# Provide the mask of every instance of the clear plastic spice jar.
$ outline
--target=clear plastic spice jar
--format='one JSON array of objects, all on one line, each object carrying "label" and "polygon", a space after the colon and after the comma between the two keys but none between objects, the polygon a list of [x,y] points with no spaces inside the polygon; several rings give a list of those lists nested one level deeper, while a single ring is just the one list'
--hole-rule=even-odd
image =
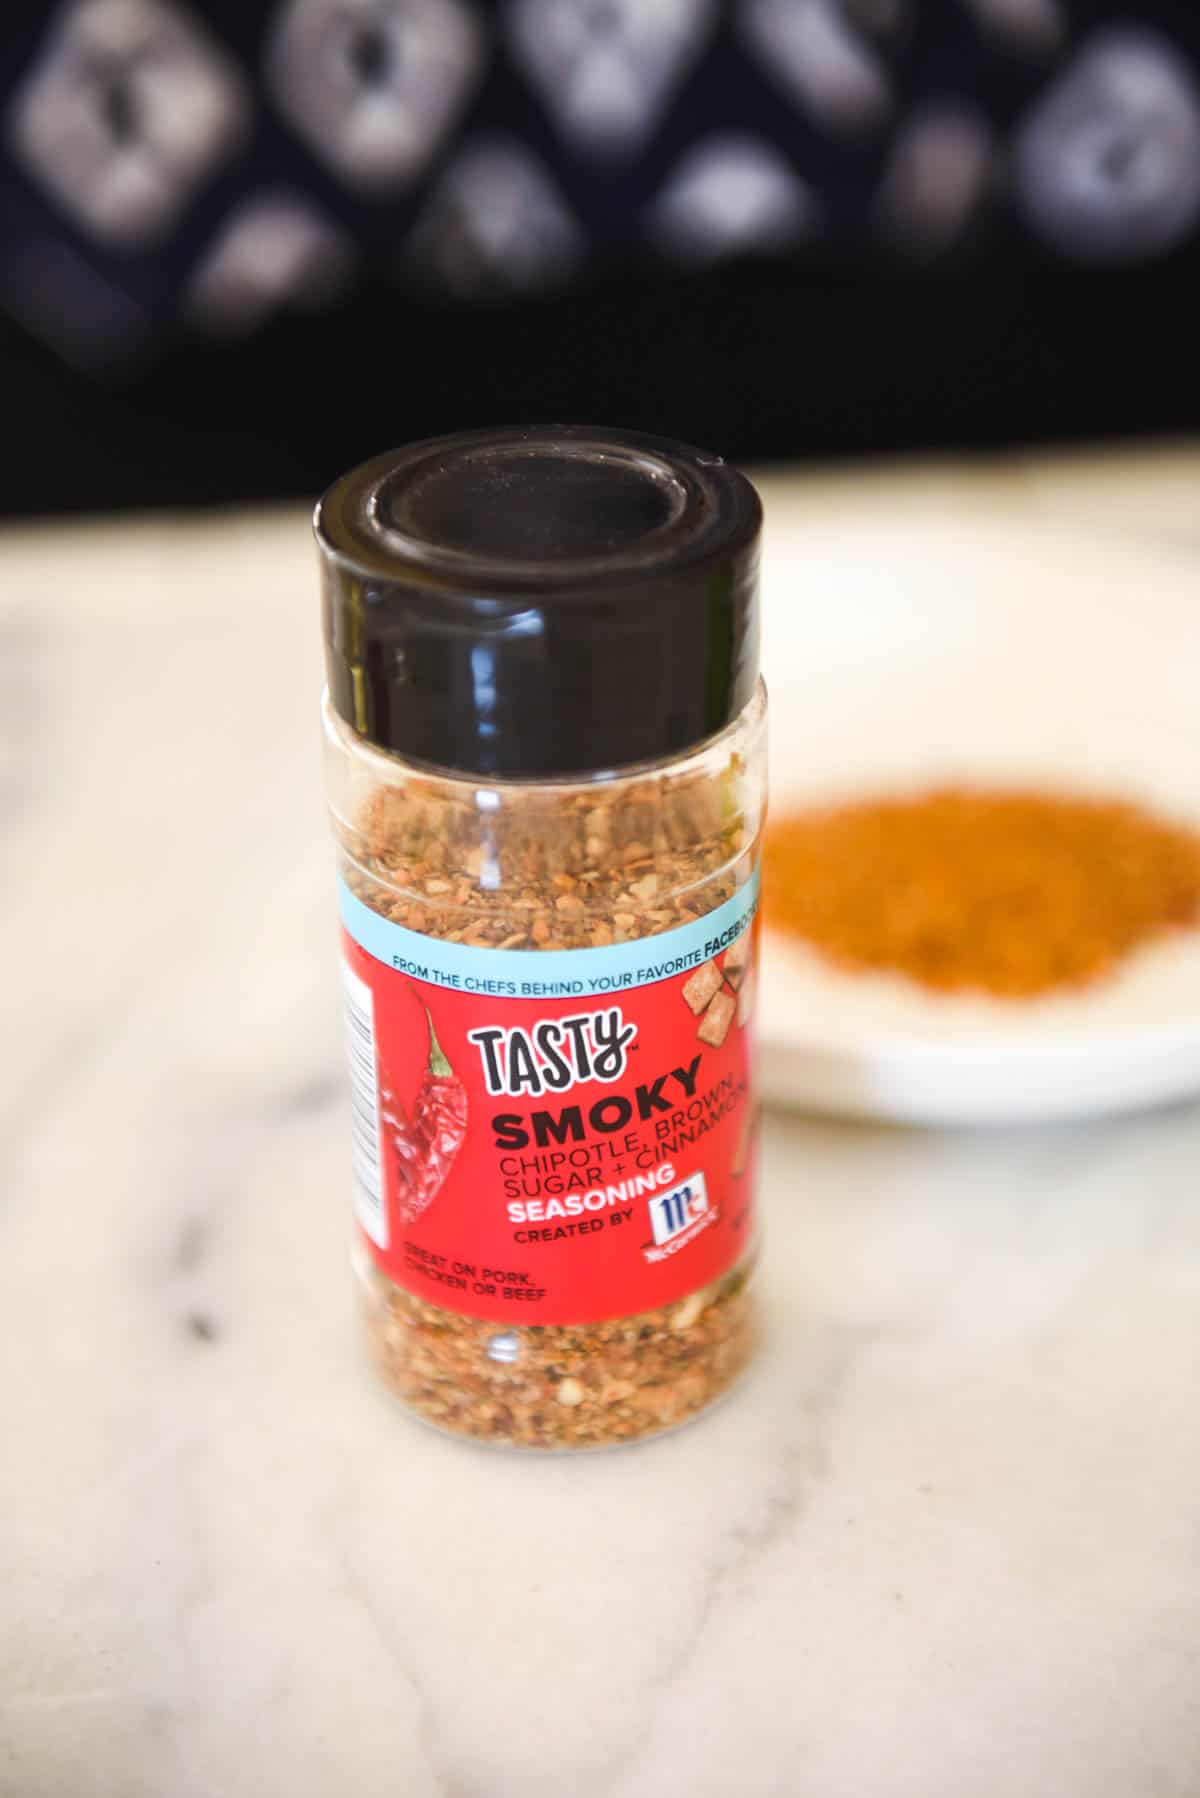
[{"label": "clear plastic spice jar", "polygon": [[746,479],[717,459],[653,438],[574,428],[488,431],[417,444],[343,476],[317,507],[328,681],[324,711],[329,793],[339,853],[358,1268],[373,1359],[387,1385],[424,1420],[479,1440],[541,1448],[591,1447],[635,1439],[684,1422],[723,1393],[745,1365],[753,1344],[755,1110],[752,1053],[759,850],[765,798],[765,693],[758,676],[758,498]]}]

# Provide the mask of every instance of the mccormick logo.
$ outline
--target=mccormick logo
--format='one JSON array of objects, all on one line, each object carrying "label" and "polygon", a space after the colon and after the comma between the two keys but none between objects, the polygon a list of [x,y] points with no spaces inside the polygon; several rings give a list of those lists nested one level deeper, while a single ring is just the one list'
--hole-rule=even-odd
[{"label": "mccormick logo", "polygon": [[642,1251],[649,1262],[661,1261],[676,1253],[704,1229],[717,1220],[720,1208],[709,1204],[704,1175],[699,1172],[689,1176],[668,1191],[650,1198],[647,1205],[655,1246],[646,1245]]}]

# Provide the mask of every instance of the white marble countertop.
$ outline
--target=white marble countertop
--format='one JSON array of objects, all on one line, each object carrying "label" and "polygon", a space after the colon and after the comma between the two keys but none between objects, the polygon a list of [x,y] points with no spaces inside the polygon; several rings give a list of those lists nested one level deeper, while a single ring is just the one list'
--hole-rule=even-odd
[{"label": "white marble countertop", "polygon": [[[15,1798],[639,1798],[1193,1798],[1200,1786],[1200,1203],[1200,1107],[1054,1131],[936,1135],[771,1116],[765,1142],[767,1347],[739,1395],[700,1424],[655,1445],[576,1461],[479,1452],[411,1426],[361,1366],[346,1259],[347,1138],[337,1011],[332,874],[320,797],[314,573],[302,509],[264,515],[11,531],[0,537],[0,765],[4,805],[5,1203],[1,1211],[0,1792]],[[774,504],[1003,516],[1139,537],[1148,554],[1200,559],[1196,454],[773,480]]]}]

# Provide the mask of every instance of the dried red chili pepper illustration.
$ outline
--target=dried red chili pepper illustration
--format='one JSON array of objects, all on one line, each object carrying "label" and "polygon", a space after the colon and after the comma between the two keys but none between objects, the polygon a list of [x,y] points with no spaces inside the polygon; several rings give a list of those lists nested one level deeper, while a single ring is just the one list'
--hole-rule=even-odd
[{"label": "dried red chili pepper illustration", "polygon": [[394,1099],[395,1110],[384,1113],[396,1155],[398,1212],[402,1222],[410,1223],[420,1216],[440,1191],[464,1139],[467,1120],[467,1094],[438,1041],[431,1017],[426,1007],[430,1041],[429,1060],[408,1120],[404,1119],[403,1108]]}]

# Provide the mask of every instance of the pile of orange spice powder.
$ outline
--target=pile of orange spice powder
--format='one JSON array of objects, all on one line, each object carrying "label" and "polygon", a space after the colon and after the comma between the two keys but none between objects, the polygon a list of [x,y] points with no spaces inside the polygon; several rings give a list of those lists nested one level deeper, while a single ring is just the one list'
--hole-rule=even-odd
[{"label": "pile of orange spice powder", "polygon": [[774,929],[795,935],[846,970],[898,973],[939,992],[978,992],[1017,1000],[1084,985],[1102,977],[1133,951],[1169,931],[1200,922],[1200,835],[1123,800],[1017,789],[946,787],[905,795],[877,797],[785,814],[767,832],[764,866],[765,918]]}]

